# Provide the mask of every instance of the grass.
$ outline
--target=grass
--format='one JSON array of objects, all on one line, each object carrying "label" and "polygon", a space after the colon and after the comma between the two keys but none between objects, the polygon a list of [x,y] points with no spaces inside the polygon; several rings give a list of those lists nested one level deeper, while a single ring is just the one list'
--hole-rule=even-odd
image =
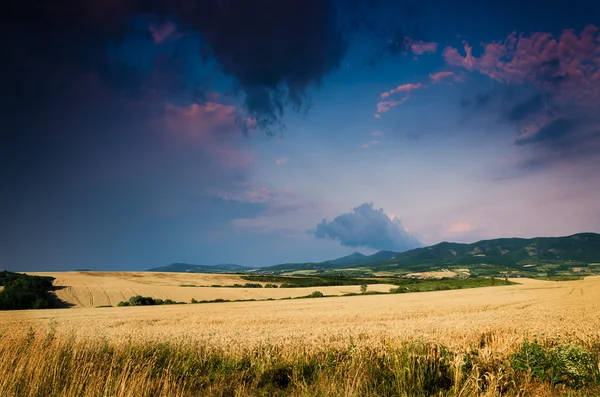
[{"label": "grass", "polygon": [[588,345],[558,344],[554,341],[535,342],[524,341],[512,351],[482,354],[482,350],[472,349],[466,351],[451,349],[441,345],[413,341],[396,346],[388,345],[370,348],[359,348],[350,341],[345,347],[324,347],[291,354],[284,348],[264,344],[248,350],[228,351],[216,348],[209,344],[187,340],[142,342],[128,341],[117,343],[99,339],[82,342],[67,336],[59,336],[51,329],[45,333],[29,332],[16,338],[0,340],[0,389],[5,397],[168,396],[435,396],[591,396],[600,394],[600,374],[598,365],[599,341]]},{"label": "grass", "polygon": [[600,319],[597,302],[600,297],[600,278],[587,278],[580,281],[556,282],[521,280],[524,284],[504,288],[464,289],[426,294],[387,294],[373,296],[286,300],[224,304],[144,307],[11,312],[5,313],[0,324],[0,388],[2,397],[41,396],[322,396],[546,396],[599,396]]},{"label": "grass", "polygon": [[[244,275],[242,279],[249,281],[269,283],[273,285],[277,283],[280,284],[280,288],[293,288],[310,287],[333,286],[338,286],[361,285],[365,283],[365,278],[356,278],[341,276],[281,276],[259,275]],[[371,284],[380,284],[391,283],[392,279],[388,278],[372,278],[367,281]]]},{"label": "grass", "polygon": [[475,278],[451,279],[428,280],[410,279],[403,279],[395,280],[394,284],[399,286],[390,290],[390,293],[423,292],[473,288],[507,285],[513,285],[517,283],[511,281],[506,278],[500,279],[492,277],[488,278],[480,277]]}]

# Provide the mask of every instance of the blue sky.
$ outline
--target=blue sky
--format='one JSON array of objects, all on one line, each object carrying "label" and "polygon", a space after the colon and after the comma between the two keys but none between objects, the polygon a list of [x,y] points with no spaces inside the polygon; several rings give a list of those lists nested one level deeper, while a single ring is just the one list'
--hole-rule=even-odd
[{"label": "blue sky", "polygon": [[[8,75],[17,95],[3,101],[3,194],[0,198],[0,266],[12,270],[145,269],[175,262],[203,264],[234,263],[250,266],[325,260],[355,252],[372,253],[380,249],[403,250],[444,241],[470,242],[486,238],[566,235],[586,231],[600,232],[600,96],[600,22],[593,6],[583,2],[426,3],[363,3],[363,20],[344,2],[309,2],[272,6],[274,26],[261,25],[262,11],[251,1],[233,4],[230,9],[211,1],[202,12],[192,17],[178,9],[110,9],[111,4],[89,3],[116,12],[97,12],[85,32],[72,41],[80,22],[59,24],[61,7],[41,23],[39,10],[30,9],[30,23],[15,27],[25,40],[44,41],[48,52],[22,51],[22,42],[5,39],[14,54]],[[41,26],[68,40],[55,42],[34,28]],[[123,25],[116,38],[112,27],[117,21]],[[342,28],[357,20],[355,31]],[[40,70],[27,68],[35,60]]]}]

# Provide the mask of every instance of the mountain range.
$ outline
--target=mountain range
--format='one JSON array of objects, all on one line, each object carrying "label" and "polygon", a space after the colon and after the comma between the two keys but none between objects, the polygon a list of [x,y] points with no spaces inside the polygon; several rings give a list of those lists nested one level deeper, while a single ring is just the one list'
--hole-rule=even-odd
[{"label": "mountain range", "polygon": [[591,264],[600,264],[600,233],[581,233],[564,237],[508,238],[485,240],[469,244],[444,242],[434,245],[402,252],[380,251],[372,255],[366,255],[356,252],[347,256],[322,262],[289,263],[259,268],[253,268],[230,264],[224,264],[213,266],[178,263],[152,269],[149,271],[215,273],[236,272],[244,272],[279,273],[299,271],[312,271],[319,272],[336,269],[361,269],[367,271],[424,271],[451,266],[483,267],[492,268],[522,268],[526,266],[549,265],[567,267],[587,266]]}]

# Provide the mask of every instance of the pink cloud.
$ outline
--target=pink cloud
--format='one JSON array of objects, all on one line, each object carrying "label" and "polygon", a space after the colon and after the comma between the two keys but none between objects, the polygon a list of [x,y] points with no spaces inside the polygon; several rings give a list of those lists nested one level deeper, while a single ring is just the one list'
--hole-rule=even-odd
[{"label": "pink cloud", "polygon": [[377,105],[377,112],[379,113],[383,113],[387,112],[394,107],[399,105],[406,101],[408,98],[406,98],[406,97],[396,101],[391,100],[389,101],[380,101]]},{"label": "pink cloud", "polygon": [[372,131],[371,134],[373,136],[383,136],[383,133],[380,131],[379,131],[375,130],[377,131]]},{"label": "pink cloud", "polygon": [[512,33],[503,41],[483,44],[483,53],[478,57],[473,57],[471,45],[464,43],[464,55],[460,54],[458,48],[446,47],[443,53],[444,58],[449,65],[463,68],[469,71],[476,71],[504,84],[518,84],[529,83],[555,95],[556,99],[565,103],[575,103],[582,106],[596,106],[600,98],[600,31],[596,26],[590,25],[578,33],[573,29],[565,30],[556,38],[551,33],[538,32],[528,36]]},{"label": "pink cloud", "polygon": [[[392,95],[400,93],[407,95],[412,91],[426,87],[426,86],[421,83],[409,83],[398,86],[387,92],[380,94],[381,101],[377,103],[377,113],[383,113],[387,112],[392,108],[399,105],[408,100],[408,95],[398,100],[388,100]],[[375,118],[381,118],[376,115]]]},{"label": "pink cloud", "polygon": [[433,42],[427,42],[420,41],[416,42],[413,42],[410,46],[411,51],[417,55],[421,55],[425,53],[434,54],[437,50],[438,44]]},{"label": "pink cloud", "polygon": [[291,159],[287,158],[280,158],[276,160],[276,164],[279,165],[281,165],[286,163]]},{"label": "pink cloud", "polygon": [[199,141],[211,140],[220,135],[235,133],[239,132],[236,121],[240,113],[236,107],[215,102],[208,102],[202,105],[194,103],[188,106],[181,107],[168,103],[165,121],[170,130],[175,131],[189,139]]},{"label": "pink cloud", "polygon": [[430,79],[433,83],[437,83],[442,80],[450,77],[454,76],[454,73],[450,71],[440,71],[442,72],[433,73],[429,74]]},{"label": "pink cloud", "polygon": [[182,36],[182,34],[176,34],[177,27],[173,22],[168,21],[161,25],[153,24],[149,26],[149,30],[155,43],[159,44],[164,42],[170,37],[174,38],[178,38]]},{"label": "pink cloud", "polygon": [[379,119],[381,118],[380,114],[374,114],[374,118]]},{"label": "pink cloud", "polygon": [[422,84],[420,83],[415,84],[410,83],[402,85],[401,85],[389,91],[390,94],[401,93],[407,93],[414,90],[423,88],[426,87]]},{"label": "pink cloud", "polygon": [[474,230],[475,228],[470,222],[464,221],[458,221],[449,226],[447,232],[452,233],[460,234],[461,233],[466,233]]},{"label": "pink cloud", "polygon": [[167,103],[165,115],[162,121],[165,131],[172,138],[174,143],[185,145],[195,144],[206,156],[211,158],[222,167],[229,168],[244,167],[252,163],[253,159],[249,150],[243,147],[242,130],[238,122],[242,112],[234,106],[213,102],[209,102],[202,105],[194,103],[188,106],[178,106]]}]

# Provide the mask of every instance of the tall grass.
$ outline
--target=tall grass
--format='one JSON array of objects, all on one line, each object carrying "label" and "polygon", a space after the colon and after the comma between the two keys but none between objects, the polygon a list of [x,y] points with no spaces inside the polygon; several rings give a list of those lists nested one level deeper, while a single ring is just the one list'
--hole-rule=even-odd
[{"label": "tall grass", "polygon": [[214,348],[203,342],[184,340],[176,342],[142,342],[128,341],[117,343],[101,339],[80,340],[65,334],[59,336],[52,330],[40,335],[32,330],[25,335],[0,338],[0,394],[7,397],[159,396],[555,396],[600,396],[599,343],[588,343],[584,346],[554,341],[525,341],[513,351],[481,354],[477,347],[465,351],[448,349],[439,345],[414,342],[373,348],[359,347],[350,342],[346,348],[296,349],[292,354],[284,347],[263,345],[249,349],[227,350]]}]

